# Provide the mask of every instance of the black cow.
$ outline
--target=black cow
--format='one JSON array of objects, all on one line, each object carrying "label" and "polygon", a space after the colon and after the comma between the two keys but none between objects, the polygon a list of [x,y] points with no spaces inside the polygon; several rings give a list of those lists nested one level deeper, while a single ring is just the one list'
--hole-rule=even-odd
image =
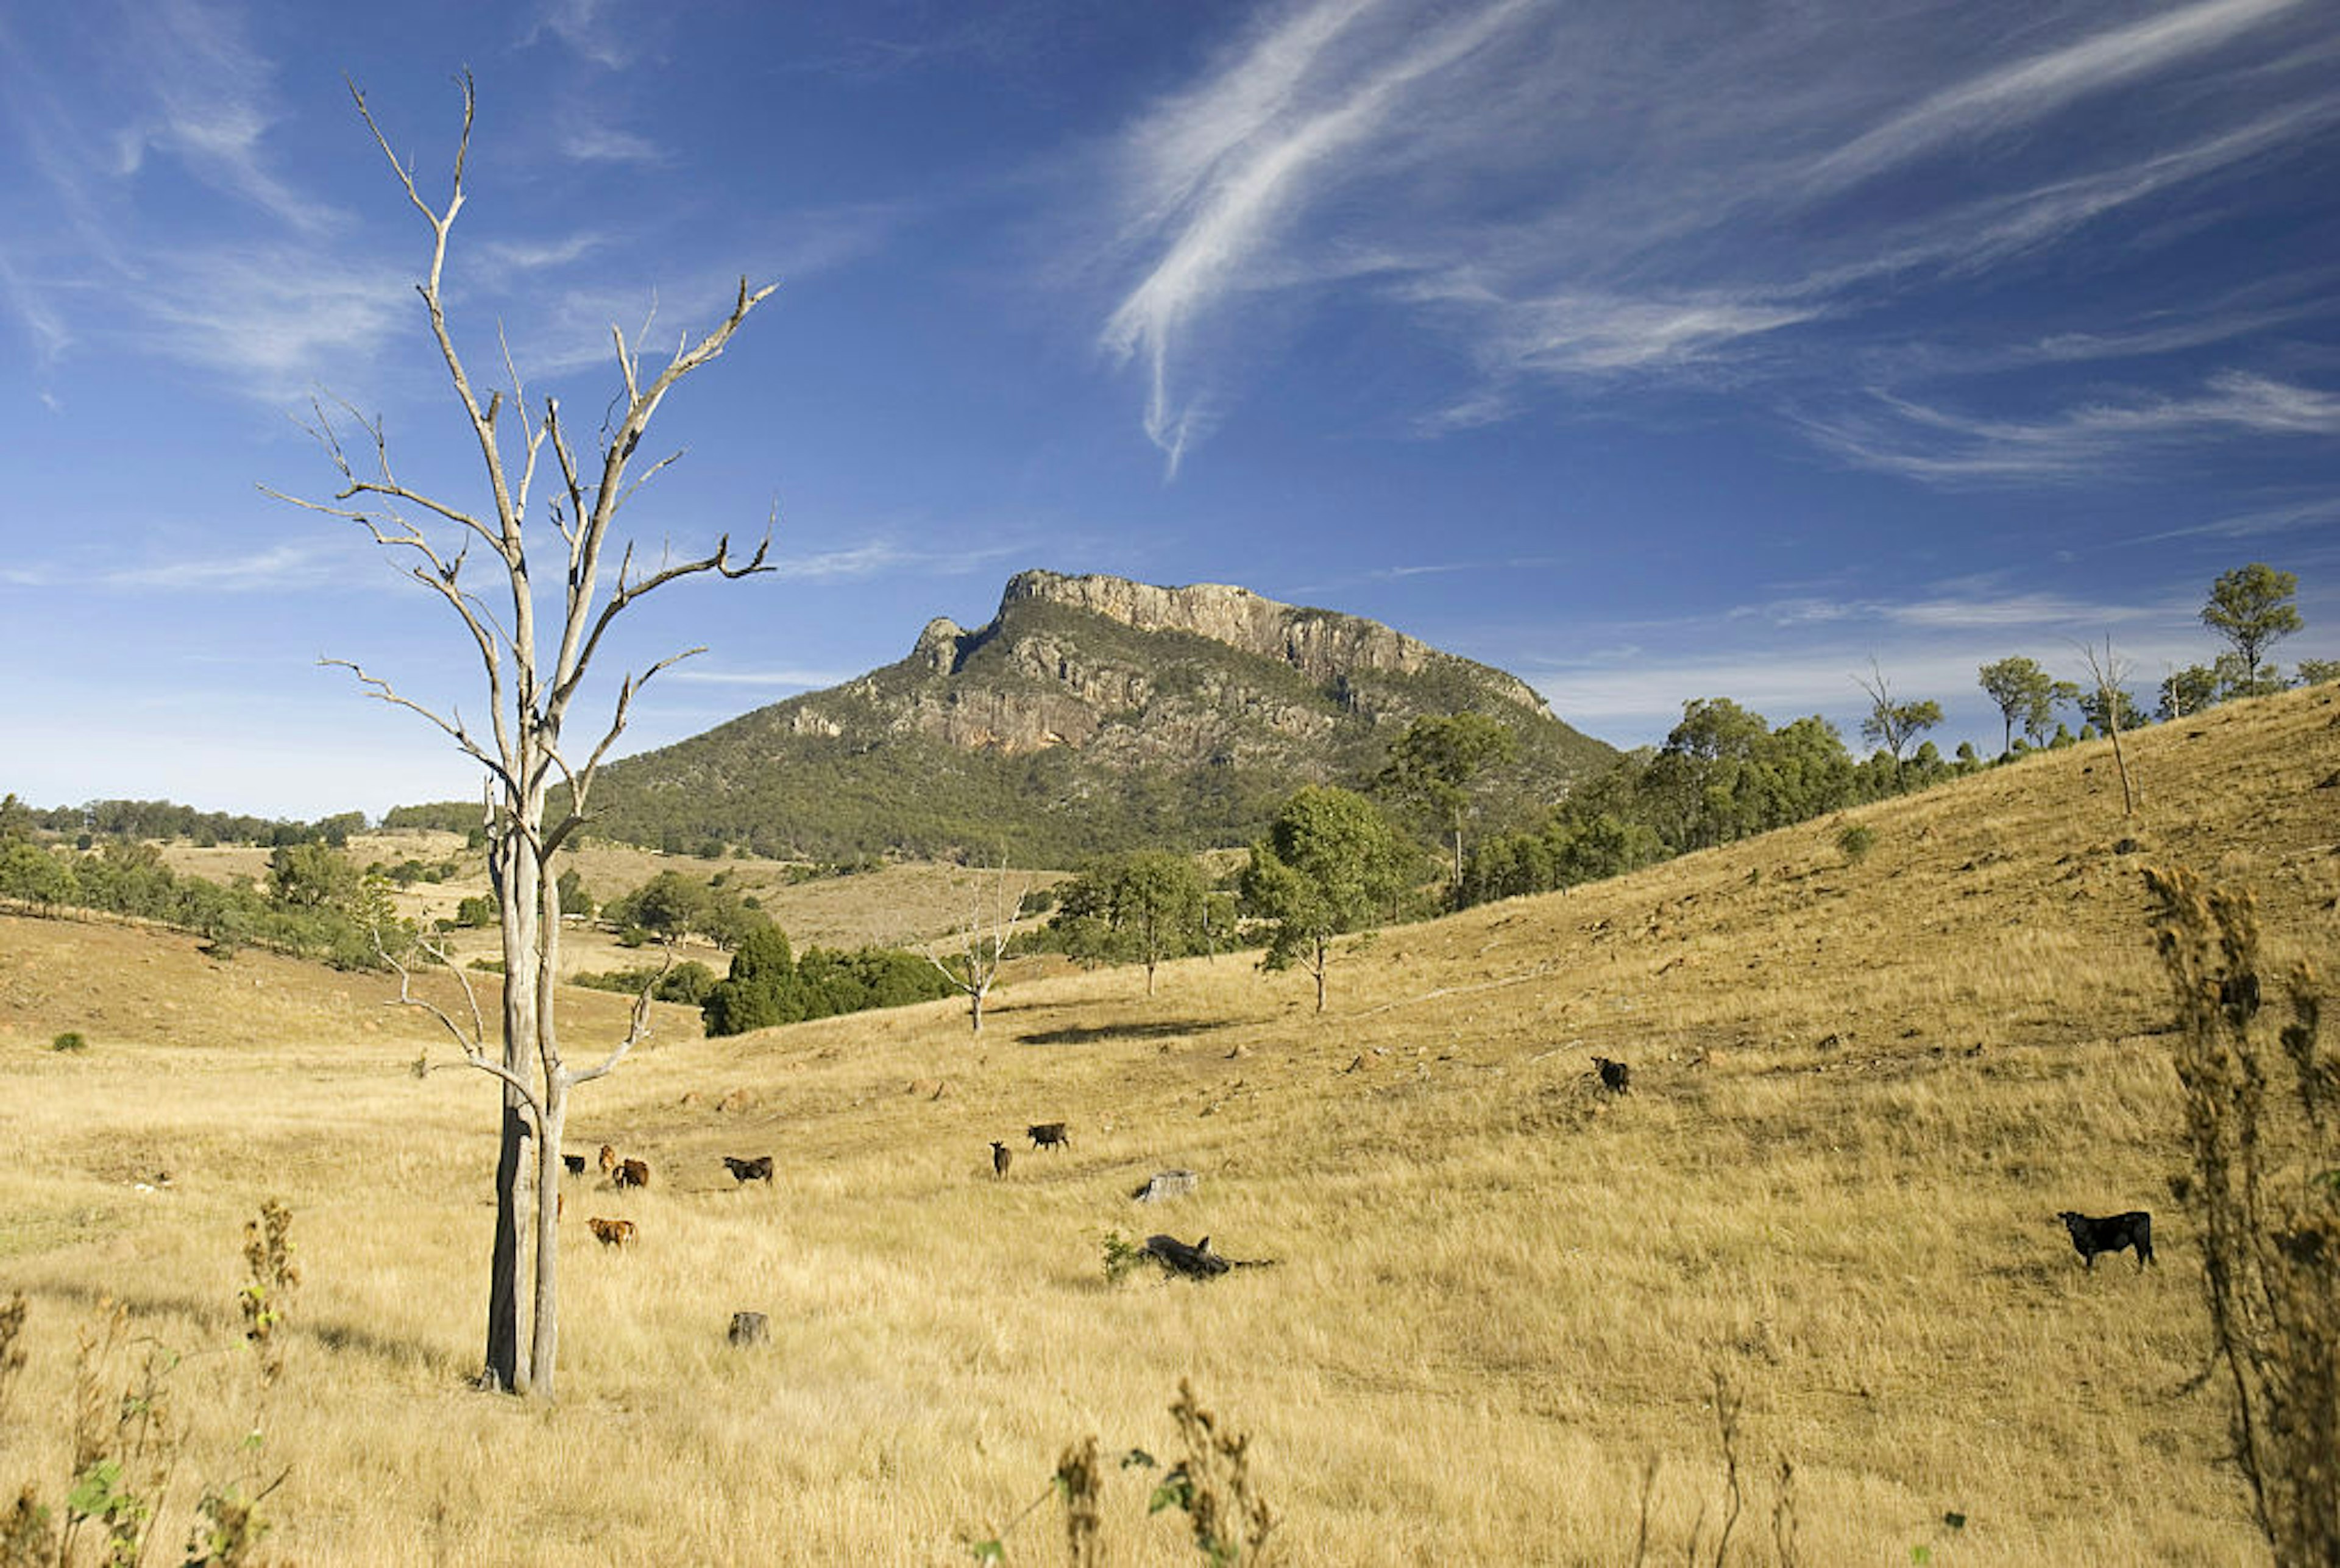
[{"label": "black cow", "polygon": [[2095,1255],[2134,1246],[2139,1270],[2154,1260],[2149,1212],[2132,1211],[2110,1216],[2092,1217],[2072,1211],[2062,1211],[2057,1216],[2065,1224],[2074,1245],[2091,1270]]},{"label": "black cow", "polygon": [[1595,1055],[1591,1059],[1596,1067],[1602,1087],[1611,1095],[1621,1096],[1629,1092],[1631,1077],[1630,1065]]},{"label": "black cow", "polygon": [[580,1176],[585,1173],[587,1166],[587,1159],[581,1155],[570,1155],[564,1154],[561,1157],[568,1176]]},{"label": "black cow", "polygon": [[1026,1130],[1035,1149],[1044,1147],[1069,1147],[1070,1142],[1066,1122],[1031,1125]]},{"label": "black cow", "polygon": [[722,1157],[724,1164],[738,1183],[742,1185],[754,1180],[761,1180],[768,1186],[774,1183],[774,1161],[770,1154],[748,1159],[727,1156]]}]

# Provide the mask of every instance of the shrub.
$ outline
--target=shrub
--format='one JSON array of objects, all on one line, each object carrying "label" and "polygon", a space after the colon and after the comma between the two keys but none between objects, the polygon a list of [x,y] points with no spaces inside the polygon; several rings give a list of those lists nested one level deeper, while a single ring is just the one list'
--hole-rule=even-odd
[{"label": "shrub", "polygon": [[67,1030],[55,1036],[52,1043],[52,1050],[62,1053],[78,1053],[87,1049],[87,1043],[82,1033]]},{"label": "shrub", "polygon": [[1874,846],[1876,837],[1873,829],[1862,824],[1850,824],[1843,828],[1835,838],[1836,846],[1849,864],[1859,864]]}]

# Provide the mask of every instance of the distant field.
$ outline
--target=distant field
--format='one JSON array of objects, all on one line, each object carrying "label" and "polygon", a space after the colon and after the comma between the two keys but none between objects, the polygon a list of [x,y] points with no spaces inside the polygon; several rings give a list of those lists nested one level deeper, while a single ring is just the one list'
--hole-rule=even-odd
[{"label": "distant field", "polygon": [[[283,1394],[264,1414],[277,1552],[299,1563],[957,1563],[1043,1492],[1067,1443],[1099,1435],[1116,1563],[1198,1562],[1120,1454],[1176,1454],[1166,1409],[1184,1377],[1252,1446],[1284,1563],[1615,1563],[1632,1558],[1646,1474],[1651,1562],[1712,1546],[1727,1507],[1711,1395],[1717,1370],[1744,1396],[1732,1563],[1774,1563],[1780,1460],[1790,1460],[1796,1558],[1805,1564],[2263,1562],[2229,1445],[2188,1216],[2170,1193],[2185,1160],[2138,867],[2173,858],[2256,888],[2273,944],[2329,959],[2340,921],[2340,697],[2330,687],[2227,708],[2127,738],[2144,805],[2125,820],[2109,747],[2093,743],[1608,882],[1387,932],[1343,951],[1321,1018],[1305,981],[1228,959],[1169,966],[1152,1001],[1134,970],[1064,974],[1012,987],[978,1039],[947,1002],[709,1042],[680,1008],[614,1077],[578,1092],[571,1146],[612,1143],[655,1168],[646,1194],[572,1183],[565,1222],[563,1399],[551,1409],[469,1392],[481,1355],[493,1093],[477,1072],[408,1070],[437,1041],[381,982],[251,954],[218,964],[184,938],[94,922],[0,919],[0,1287],[30,1296],[30,1363],[0,1435],[0,1484],[61,1489],[75,1333],[108,1291],[165,1344],[192,1350],[234,1342],[241,1223],[269,1193],[292,1203],[303,1268]],[[198,1420],[174,1517],[250,1419],[236,1356],[196,1356],[180,1374]],[[1103,1242],[1161,1230],[1274,1265],[1195,1284],[1105,1277]],[[857,904],[845,882],[767,898],[798,942],[890,934],[866,922],[915,906],[908,874]],[[2160,1266],[2078,1265],[2055,1212],[2153,1209]],[[1061,1511],[1046,1501],[1006,1537],[1011,1563],[1063,1562]],[[564,1031],[579,1057],[621,1027],[622,998],[574,992]],[[1195,1196],[1141,1209],[1130,1191],[1170,1166],[1200,1174]],[[719,1156],[775,1154],[775,1187],[736,1190]],[[737,1352],[722,1337],[733,1310],[767,1312],[772,1344]],[[1611,1100],[1589,1078],[1595,1053],[1631,1063],[1634,1092]],[[603,1250],[583,1230],[594,1215],[635,1219],[637,1249]],[[1072,1149],[1035,1152],[1021,1129],[1061,1118]],[[1855,820],[1876,835],[1858,864],[1835,841]],[[990,1139],[1017,1151],[1005,1181],[989,1173]],[[597,896],[632,884],[587,865]]]},{"label": "distant field", "polygon": [[[868,872],[793,882],[788,863],[749,858],[700,858],[589,841],[564,860],[574,864],[589,894],[600,904],[640,887],[665,869],[704,880],[720,875],[759,901],[798,948],[926,945],[963,928],[971,911],[988,917],[999,871],[939,864],[887,865]],[[376,862],[391,867],[411,858],[431,868],[459,861],[459,873],[439,883],[417,882],[397,896],[401,915],[421,919],[452,918],[461,899],[490,893],[482,851],[466,851],[461,835],[422,829],[355,834],[346,852],[361,868]],[[265,880],[271,851],[237,846],[201,849],[182,842],[162,848],[170,868],[224,882],[237,875]],[[563,939],[564,974],[637,968],[654,959],[620,946],[609,933],[572,923]],[[1055,886],[1066,872],[1007,869],[1004,875],[1007,898]],[[461,960],[499,952],[494,931],[453,932],[448,947]],[[728,960],[709,944],[694,939],[681,945],[680,952],[721,971]]]}]

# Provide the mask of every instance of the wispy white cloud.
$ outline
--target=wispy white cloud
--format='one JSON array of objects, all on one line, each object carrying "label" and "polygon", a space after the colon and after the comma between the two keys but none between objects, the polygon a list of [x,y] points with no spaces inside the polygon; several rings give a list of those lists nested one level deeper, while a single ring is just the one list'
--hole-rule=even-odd
[{"label": "wispy white cloud", "polygon": [[616,125],[579,124],[570,125],[561,134],[560,144],[564,154],[578,161],[654,165],[665,162],[668,154],[650,138]]},{"label": "wispy white cloud", "polygon": [[301,193],[278,173],[265,141],[283,115],[274,100],[273,66],[250,45],[239,11],[197,0],[157,0],[124,9],[122,45],[150,89],[143,110],[117,129],[114,140],[117,174],[136,174],[150,151],[168,152],[195,179],[253,203],[295,228],[314,232],[339,216],[338,208]]},{"label": "wispy white cloud", "polygon": [[2172,450],[2242,434],[2263,438],[2340,435],[2340,395],[2242,372],[2226,372],[2191,396],[2139,396],[2080,404],[2047,418],[2026,420],[1967,415],[1884,394],[1875,397],[1878,412],[1806,419],[1806,429],[1815,439],[1856,465],[1934,481],[1994,482],[2061,481],[2105,475],[2123,469],[2139,451]]},{"label": "wispy white cloud", "polygon": [[838,685],[861,672],[808,669],[786,669],[765,670],[728,670],[704,668],[695,661],[678,666],[662,679],[703,685],[798,690],[818,690]]},{"label": "wispy white cloud", "polygon": [[610,71],[623,70],[644,52],[644,28],[652,19],[641,7],[620,5],[611,0],[542,0],[524,40],[531,43],[549,35],[585,61]]},{"label": "wispy white cloud", "polygon": [[0,584],[32,589],[72,587],[136,592],[236,594],[317,587],[336,581],[346,574],[348,554],[320,542],[298,542],[249,551],[145,561],[132,564],[21,562],[0,568]]},{"label": "wispy white cloud", "polygon": [[152,341],[182,360],[221,375],[238,392],[274,406],[289,406],[320,382],[346,384],[353,368],[364,368],[392,336],[411,325],[416,307],[410,276],[377,263],[342,263],[305,247],[256,246],[192,252],[149,288],[143,301]]},{"label": "wispy white cloud", "polygon": [[[1107,250],[1133,265],[1104,311],[1100,343],[1142,378],[1143,427],[1172,469],[1244,401],[1231,371],[1266,353],[1306,308],[1379,313],[1458,343],[1470,382],[1410,412],[1433,434],[1512,419],[1564,392],[1609,384],[1730,390],[1764,408],[1807,408],[1842,384],[1849,352],[1922,373],[2137,357],[2265,339],[2325,314],[2329,290],[2139,328],[2087,297],[2051,332],[2009,319],[2003,343],[1974,332],[1929,356],[1909,331],[1913,313],[1970,322],[1995,292],[2015,292],[2087,233],[2126,223],[2137,240],[2095,244],[2087,266],[2117,268],[2212,223],[2221,183],[2255,178],[2340,126],[2340,95],[2315,63],[2340,47],[2340,28],[2305,0],[2199,0],[2109,17],[2098,6],[2044,0],[2015,35],[1970,8],[1925,0],[1857,25],[1832,5],[1758,9],[1722,27],[1699,6],[1587,7],[1544,0],[1306,0],[1277,10],[1186,90],[1156,104],[1125,128],[1109,178],[1119,220]],[[1899,471],[1932,482],[1954,474],[1911,464]],[[2110,420],[2094,431],[2107,448],[2124,432]],[[1950,400],[1887,386],[1919,405]],[[1859,424],[1860,412],[1805,430]],[[2269,428],[2237,418],[2230,436]],[[1841,429],[1829,450],[1854,457]]]},{"label": "wispy white cloud", "polygon": [[2211,50],[2294,9],[2304,0],[2204,0],[2196,4],[2104,31],[1954,84],[1866,132],[1811,164],[1803,174],[1808,190],[1825,193],[1859,183],[1952,145],[1969,146],[1977,139],[2030,124],[2065,109],[2084,97],[2148,74]]},{"label": "wispy white cloud", "polygon": [[1206,418],[1206,402],[1173,383],[1173,351],[1186,332],[1227,297],[1255,285],[1253,274],[1284,232],[1443,72],[1482,47],[1532,6],[1528,0],[1501,0],[1408,35],[1400,47],[1361,58],[1344,55],[1337,46],[1360,17],[1375,8],[1368,0],[1324,0],[1267,34],[1227,74],[1138,128],[1130,140],[1137,168],[1135,211],[1125,233],[1162,243],[1162,253],[1107,319],[1101,342],[1120,362],[1140,361],[1149,382],[1144,426],[1173,473]]}]

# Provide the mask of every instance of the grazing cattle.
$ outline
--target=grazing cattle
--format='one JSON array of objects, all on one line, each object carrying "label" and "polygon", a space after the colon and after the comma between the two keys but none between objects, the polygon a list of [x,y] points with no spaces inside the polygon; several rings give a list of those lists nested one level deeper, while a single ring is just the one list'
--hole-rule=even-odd
[{"label": "grazing cattle", "polygon": [[571,1176],[582,1176],[587,1169],[587,1161],[584,1156],[564,1154],[561,1157],[567,1174]]},{"label": "grazing cattle", "polygon": [[2149,1212],[2133,1211],[2109,1216],[2093,1217],[2071,1211],[2062,1211],[2057,1216],[2065,1224],[2074,1245],[2091,1270],[2095,1255],[2134,1246],[2138,1269],[2154,1261]]},{"label": "grazing cattle", "polygon": [[599,1153],[599,1167],[606,1175],[613,1173],[619,1165],[619,1158],[613,1147],[607,1144],[600,1146]]},{"label": "grazing cattle", "polygon": [[770,1186],[774,1184],[774,1159],[769,1154],[751,1158],[722,1156],[724,1164],[738,1183],[742,1185],[753,1180],[760,1180]]},{"label": "grazing cattle", "polygon": [[1035,1149],[1044,1147],[1069,1147],[1070,1142],[1066,1122],[1032,1125],[1026,1129]]},{"label": "grazing cattle", "polygon": [[649,1169],[646,1163],[639,1159],[628,1158],[619,1162],[613,1175],[614,1185],[620,1189],[630,1187],[646,1187],[649,1182]]},{"label": "grazing cattle", "polygon": [[1597,1056],[1591,1057],[1596,1067],[1602,1088],[1612,1096],[1621,1096],[1630,1091],[1631,1071],[1629,1064]]},{"label": "grazing cattle", "polygon": [[993,1141],[990,1146],[992,1152],[992,1165],[996,1177],[1004,1177],[1008,1172],[1013,1154],[1001,1141]]},{"label": "grazing cattle", "polygon": [[635,1241],[638,1234],[635,1223],[630,1219],[594,1217],[589,1219],[588,1224],[594,1237],[605,1245],[623,1246]]}]

